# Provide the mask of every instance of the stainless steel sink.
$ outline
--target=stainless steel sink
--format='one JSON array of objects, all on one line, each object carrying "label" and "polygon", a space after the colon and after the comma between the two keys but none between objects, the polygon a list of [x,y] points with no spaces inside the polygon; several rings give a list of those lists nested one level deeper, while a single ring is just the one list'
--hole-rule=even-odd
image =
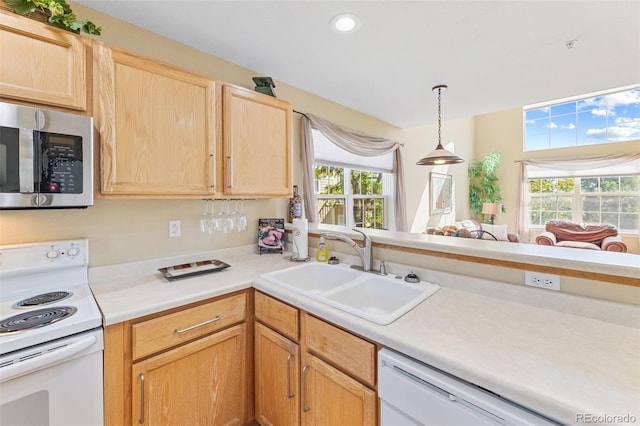
[{"label": "stainless steel sink", "polygon": [[310,263],[260,275],[264,280],[312,298],[318,301],[378,324],[385,325],[389,324],[419,304],[437,291],[441,287],[437,285],[422,281],[418,283],[408,283],[390,276],[381,276],[352,269],[345,265],[331,265],[320,263]]}]

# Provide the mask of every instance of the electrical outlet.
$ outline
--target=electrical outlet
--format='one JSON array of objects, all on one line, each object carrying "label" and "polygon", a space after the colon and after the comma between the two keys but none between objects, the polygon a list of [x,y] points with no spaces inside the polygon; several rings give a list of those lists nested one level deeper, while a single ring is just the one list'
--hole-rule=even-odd
[{"label": "electrical outlet", "polygon": [[180,220],[170,220],[169,223],[169,237],[180,237],[181,235],[181,224]]},{"label": "electrical outlet", "polygon": [[525,285],[559,291],[560,289],[560,276],[551,274],[547,274],[538,272],[525,271]]}]

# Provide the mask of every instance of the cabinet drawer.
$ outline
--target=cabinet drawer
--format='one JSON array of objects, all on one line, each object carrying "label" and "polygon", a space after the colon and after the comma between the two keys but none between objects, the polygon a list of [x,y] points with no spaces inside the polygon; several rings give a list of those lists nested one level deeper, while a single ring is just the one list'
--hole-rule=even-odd
[{"label": "cabinet drawer", "polygon": [[246,316],[246,293],[221,299],[136,324],[132,325],[133,355],[134,360],[182,343],[245,320]]},{"label": "cabinet drawer", "polygon": [[310,315],[303,314],[303,332],[306,339],[306,348],[310,351],[315,353],[358,379],[371,386],[375,386],[375,363],[376,349],[374,344],[351,334]]},{"label": "cabinet drawer", "polygon": [[258,320],[294,341],[298,341],[299,320],[298,313],[298,309],[292,307],[278,300],[259,292],[255,292],[255,315]]}]

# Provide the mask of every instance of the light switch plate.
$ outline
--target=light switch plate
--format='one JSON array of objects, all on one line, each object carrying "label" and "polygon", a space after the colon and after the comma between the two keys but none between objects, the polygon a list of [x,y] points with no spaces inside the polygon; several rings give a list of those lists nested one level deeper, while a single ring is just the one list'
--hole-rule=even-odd
[{"label": "light switch plate", "polygon": [[170,220],[169,223],[169,237],[180,237],[181,235],[181,224],[180,220]]}]

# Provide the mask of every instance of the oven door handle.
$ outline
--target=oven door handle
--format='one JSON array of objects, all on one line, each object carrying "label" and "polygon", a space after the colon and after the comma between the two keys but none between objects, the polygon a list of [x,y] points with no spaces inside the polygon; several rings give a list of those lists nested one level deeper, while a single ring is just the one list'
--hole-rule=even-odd
[{"label": "oven door handle", "polygon": [[18,358],[12,363],[0,368],[0,384],[23,375],[28,374],[53,365],[58,364],[82,351],[96,343],[97,339],[96,336],[87,336],[85,338],[59,348],[49,351],[41,352],[24,360]]}]

